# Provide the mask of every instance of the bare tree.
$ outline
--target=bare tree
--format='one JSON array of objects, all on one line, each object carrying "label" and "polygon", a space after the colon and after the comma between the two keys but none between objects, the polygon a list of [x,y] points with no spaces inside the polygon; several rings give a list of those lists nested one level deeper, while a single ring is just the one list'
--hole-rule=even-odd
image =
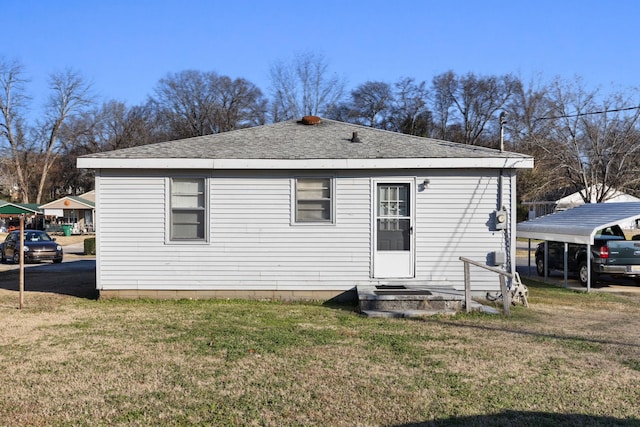
[{"label": "bare tree", "polygon": [[158,116],[166,125],[173,138],[182,138],[205,135],[216,133],[215,118],[215,106],[218,95],[218,88],[217,84],[219,76],[214,72],[201,72],[193,70],[188,70],[169,75],[159,81],[155,89],[155,96],[150,98],[150,104],[155,110]]},{"label": "bare tree", "polygon": [[474,145],[494,145],[493,138],[482,139],[497,112],[503,108],[519,84],[519,80],[510,75],[496,76],[476,76],[472,72],[460,77],[455,76],[451,71],[434,78],[434,90],[436,98],[438,115],[440,122],[439,130],[442,134],[445,118],[451,119],[451,113],[455,113],[455,118],[459,135],[451,135],[451,122],[447,119],[446,123],[448,136],[459,142]]},{"label": "bare tree", "polygon": [[40,178],[35,202],[40,204],[48,179],[48,174],[60,152],[64,147],[59,138],[61,128],[66,121],[94,103],[90,91],[90,86],[75,71],[67,70],[62,72],[51,74],[50,79],[50,88],[52,92],[45,109],[45,118],[43,122],[37,125],[35,132],[40,148]]},{"label": "bare tree", "polygon": [[455,82],[456,76],[451,70],[442,74],[435,76],[432,81],[433,95],[432,110],[434,114],[434,137],[440,139],[445,140],[449,140],[449,132],[450,118],[453,107],[453,94],[455,86]]},{"label": "bare tree", "polygon": [[506,147],[510,150],[520,152],[534,156],[535,160],[533,169],[519,171],[517,183],[517,193],[523,200],[538,200],[569,186],[564,173],[556,161],[555,157],[547,155],[546,147],[551,147],[555,144],[555,140],[552,136],[552,122],[548,120],[540,120],[540,118],[552,115],[552,107],[549,84],[539,78],[529,81],[526,85],[523,83],[516,87],[510,100],[505,109],[506,115],[505,133]]},{"label": "bare tree", "polygon": [[352,113],[357,122],[372,127],[385,129],[391,110],[393,99],[391,87],[388,83],[376,81],[377,82],[369,81],[361,85],[351,92],[352,102],[353,106]]},{"label": "bare tree", "polygon": [[90,104],[89,86],[76,72],[69,70],[50,75],[50,82],[51,95],[45,107],[43,118],[33,126],[27,126],[24,116],[29,99],[26,95],[24,86],[26,82],[22,66],[16,62],[9,63],[2,61],[0,65],[0,83],[2,90],[0,105],[2,112],[2,121],[0,125],[4,141],[8,144],[12,167],[15,173],[18,189],[22,202],[27,203],[35,198],[35,203],[40,203],[49,181],[49,173],[53,167],[63,146],[59,138],[61,128],[68,119]]},{"label": "bare tree", "polygon": [[9,166],[15,181],[10,183],[11,187],[15,187],[20,193],[20,198],[25,204],[29,202],[27,171],[23,169],[24,159],[31,152],[26,139],[26,130],[24,114],[30,99],[26,94],[25,87],[27,82],[22,65],[15,61],[11,62],[0,58],[0,111],[2,115],[0,125],[0,134],[3,138],[3,142],[7,144],[4,148],[4,155],[10,159]]},{"label": "bare tree", "polygon": [[391,129],[402,133],[427,137],[432,137],[434,128],[433,119],[433,115],[429,108],[429,94],[424,81],[418,83],[412,78],[403,78],[394,84],[396,89],[394,99],[394,104],[392,110]]},{"label": "bare tree", "polygon": [[152,118],[149,109],[145,106],[139,106],[129,107],[124,103],[113,100],[104,104],[102,108],[102,119],[105,130],[103,139],[104,143],[100,150],[113,150],[148,144],[150,143],[157,142],[161,139],[156,134],[152,122]]},{"label": "bare tree", "polygon": [[262,91],[252,83],[243,78],[232,79],[223,75],[218,81],[219,91],[219,100],[216,110],[216,120],[219,133],[245,127],[250,127],[264,124],[266,119],[267,101],[263,96]]},{"label": "bare tree", "polygon": [[353,121],[352,112],[353,114],[351,102],[342,102],[342,103],[335,105],[330,106],[325,113],[324,116],[329,119],[350,123]]},{"label": "bare tree", "polygon": [[584,143],[587,151],[590,155],[590,162],[588,166],[589,178],[582,183],[590,186],[591,192],[594,196],[593,201],[600,203],[612,198],[619,189],[623,191],[633,188],[637,188],[640,181],[640,131],[638,127],[640,120],[640,109],[629,110],[624,114],[618,111],[623,106],[631,105],[625,96],[618,94],[607,99],[602,103],[603,113],[585,116],[582,122]]},{"label": "bare tree", "polygon": [[339,104],[344,92],[345,83],[343,79],[329,73],[329,66],[324,56],[308,52],[296,55],[291,63],[278,62],[270,68],[270,76],[272,87],[272,121],[277,122],[297,118],[307,115],[325,115],[330,108]]},{"label": "bare tree", "polygon": [[92,187],[93,177],[93,172],[85,169],[77,169],[75,165],[77,157],[82,155],[125,148],[157,142],[162,139],[162,135],[157,135],[154,126],[153,118],[145,106],[128,107],[125,103],[112,100],[104,103],[99,107],[85,111],[67,120],[60,130],[60,138],[63,148],[57,167],[51,172],[49,181],[53,184],[53,188],[49,193],[52,198],[56,198],[63,194],[84,192]]},{"label": "bare tree", "polygon": [[550,85],[539,79],[532,80],[526,85],[522,83],[515,87],[509,102],[505,107],[507,115],[506,120],[508,124],[506,128],[510,136],[511,148],[527,153],[534,154],[536,147],[540,142],[548,139],[552,126],[551,122],[539,119],[552,115],[553,106],[550,97]]},{"label": "bare tree", "polygon": [[160,80],[155,89],[155,95],[148,104],[155,112],[158,118],[158,123],[164,123],[168,136],[172,139],[206,135],[264,123],[266,112],[266,102],[260,90],[253,84],[244,79],[232,79],[226,76],[220,76],[214,72],[200,72],[193,69],[170,75]]},{"label": "bare tree", "polygon": [[611,94],[600,98],[598,90],[587,90],[579,79],[570,84],[557,79],[552,86],[551,101],[553,106],[552,115],[541,119],[553,122],[552,134],[555,144],[549,146],[541,145],[548,157],[554,159],[573,189],[580,192],[585,202],[603,202],[612,197],[616,191],[639,186],[640,180],[640,132],[638,128],[640,121],[640,109],[627,107],[638,105],[638,91],[626,91],[626,94]]},{"label": "bare tree", "polygon": [[71,148],[67,152],[76,151],[84,154],[121,149],[160,141],[160,137],[156,136],[151,115],[145,106],[128,107],[125,103],[112,100],[103,103],[100,107],[79,114],[67,121],[61,129],[60,138],[66,146]]}]

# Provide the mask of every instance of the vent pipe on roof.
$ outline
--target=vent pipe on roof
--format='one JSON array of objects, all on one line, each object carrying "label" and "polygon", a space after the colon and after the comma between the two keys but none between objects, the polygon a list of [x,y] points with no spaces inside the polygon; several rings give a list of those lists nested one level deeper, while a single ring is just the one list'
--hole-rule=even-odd
[{"label": "vent pipe on roof", "polygon": [[358,134],[357,132],[353,132],[352,137],[350,141],[353,143],[360,143],[361,141],[358,136]]},{"label": "vent pipe on roof", "polygon": [[321,123],[321,118],[316,116],[312,116],[311,115],[307,116],[304,116],[301,121],[303,124],[308,125],[316,125]]}]

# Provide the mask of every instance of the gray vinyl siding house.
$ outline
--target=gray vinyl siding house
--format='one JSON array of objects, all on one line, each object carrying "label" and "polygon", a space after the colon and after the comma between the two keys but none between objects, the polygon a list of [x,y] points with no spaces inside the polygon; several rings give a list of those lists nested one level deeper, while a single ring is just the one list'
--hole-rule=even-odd
[{"label": "gray vinyl siding house", "polygon": [[[89,155],[78,159],[78,167],[96,169],[97,285],[102,297],[330,299],[352,290],[359,285],[399,283],[464,288],[462,256],[493,266],[492,253],[504,254],[504,268],[514,271],[515,250],[516,170],[534,165],[531,156],[411,136],[323,119],[314,125],[295,120],[224,133]],[[472,291],[498,291],[498,275],[479,269],[472,272]],[[508,213],[504,229],[496,229],[495,213],[504,209]]]}]

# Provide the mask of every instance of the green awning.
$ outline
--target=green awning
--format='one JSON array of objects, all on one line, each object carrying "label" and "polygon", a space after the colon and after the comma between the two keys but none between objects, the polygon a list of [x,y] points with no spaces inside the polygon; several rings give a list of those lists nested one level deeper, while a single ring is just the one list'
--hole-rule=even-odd
[{"label": "green awning", "polygon": [[10,215],[29,214],[41,214],[42,212],[38,209],[37,205],[31,204],[17,204],[8,202],[4,202],[4,204],[0,204],[0,214]]}]

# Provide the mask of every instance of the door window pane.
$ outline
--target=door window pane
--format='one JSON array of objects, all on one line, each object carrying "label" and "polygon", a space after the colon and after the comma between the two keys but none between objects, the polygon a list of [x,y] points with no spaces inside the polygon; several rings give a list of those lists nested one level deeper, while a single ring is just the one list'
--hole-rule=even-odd
[{"label": "door window pane", "polygon": [[404,184],[399,184],[395,185],[378,185],[378,216],[409,216],[408,205],[408,185]]},{"label": "door window pane", "polygon": [[377,249],[387,251],[410,251],[411,224],[409,206],[409,184],[378,184],[377,189],[378,202],[377,205]]},{"label": "door window pane", "polygon": [[377,250],[396,251],[406,251],[410,250],[410,219],[377,219]]}]

